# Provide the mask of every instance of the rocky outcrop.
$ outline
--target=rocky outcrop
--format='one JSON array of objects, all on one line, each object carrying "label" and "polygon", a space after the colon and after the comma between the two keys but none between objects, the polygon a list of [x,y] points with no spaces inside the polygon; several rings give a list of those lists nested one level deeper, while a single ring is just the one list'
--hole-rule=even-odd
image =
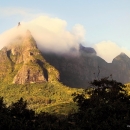
[{"label": "rocky outcrop", "polygon": [[81,54],[81,52],[84,53],[91,55],[90,54],[92,55],[96,55],[97,54],[95,50],[93,48],[89,47],[84,47],[81,43],[79,46],[79,50]]},{"label": "rocky outcrop", "polygon": [[34,39],[29,31],[27,31],[25,36],[24,37],[20,36],[13,40],[12,43],[5,47],[1,50],[0,55],[1,62],[0,66],[1,72],[0,70],[0,75],[3,81],[7,81],[7,79],[11,79],[7,82],[11,82],[17,84],[36,83],[43,82],[47,82],[47,72],[46,68],[44,68],[45,61],[37,47],[36,43]]},{"label": "rocky outcrop", "polygon": [[43,74],[43,72],[41,68],[34,65],[32,66],[27,65],[23,65],[21,69],[20,69],[16,75],[13,80],[13,83],[18,84],[33,83],[47,82],[46,81],[46,80]]}]

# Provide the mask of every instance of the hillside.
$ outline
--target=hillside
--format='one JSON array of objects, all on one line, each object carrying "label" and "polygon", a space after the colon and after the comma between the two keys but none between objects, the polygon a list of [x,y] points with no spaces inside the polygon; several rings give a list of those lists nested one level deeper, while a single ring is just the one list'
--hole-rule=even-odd
[{"label": "hillside", "polygon": [[[59,71],[54,67],[47,62],[46,61],[37,47],[36,41],[35,41],[30,32],[31,31],[27,31],[25,35],[26,36],[21,36],[17,37],[7,46],[3,48],[0,52],[0,57],[1,61],[0,68],[0,96],[4,97],[4,99],[7,104],[8,105],[16,101],[22,97],[25,100],[27,100],[29,108],[34,110],[37,112],[43,111],[47,111],[55,113],[55,112],[59,112],[64,114],[70,111],[73,106],[70,107],[70,103],[72,103],[72,93],[77,92],[81,92],[82,90],[73,89],[66,86],[65,86],[58,81],[59,79]],[[68,106],[68,109],[64,110],[64,106]],[[55,105],[55,109],[51,109],[54,107]]]},{"label": "hillside", "polygon": [[5,82],[17,84],[36,83],[45,82],[49,81],[50,82],[53,80],[58,79],[59,75],[57,70],[53,67],[48,64],[42,56],[40,52],[37,47],[36,43],[34,39],[29,31],[27,31],[25,36],[23,37],[20,36],[13,40],[11,44],[10,44],[6,47],[3,48],[0,52],[1,65],[0,66],[0,78],[2,82]]},{"label": "hillside", "polygon": [[35,110],[37,112],[43,111],[47,111],[52,113],[56,113],[65,114],[71,111],[76,111],[76,107],[75,103],[73,103],[71,95],[75,92],[80,93],[84,90],[75,88],[88,88],[91,81],[95,79],[104,77],[112,75],[111,78],[121,82],[126,83],[130,81],[130,58],[123,53],[114,58],[112,63],[108,63],[101,58],[97,56],[96,52],[93,48],[85,47],[80,44],[78,53],[74,48],[71,48],[69,52],[63,54],[59,54],[50,52],[48,53],[43,51],[38,50],[37,44],[30,31],[28,29],[24,36],[19,36],[12,40],[10,44],[2,49],[1,48],[0,55],[1,62],[0,67],[0,96],[4,97],[4,99],[7,104],[8,105],[16,101],[22,97],[28,102],[28,108]]}]

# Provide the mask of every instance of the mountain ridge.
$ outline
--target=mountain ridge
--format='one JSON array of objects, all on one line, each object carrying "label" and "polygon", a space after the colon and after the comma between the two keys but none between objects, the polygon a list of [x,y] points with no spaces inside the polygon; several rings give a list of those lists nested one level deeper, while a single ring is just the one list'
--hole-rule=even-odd
[{"label": "mountain ridge", "polygon": [[[75,49],[71,49],[72,53],[66,52],[68,53],[61,54],[50,52],[39,51],[37,44],[30,31],[28,29],[25,35],[26,36],[19,36],[15,39],[7,46],[2,49],[1,48],[0,55],[1,62],[0,69],[0,78],[2,82],[5,82],[17,84],[22,84],[48,82],[59,82],[59,81],[65,85],[70,87],[81,88],[85,88],[89,86],[89,82],[90,82],[96,78],[102,78],[107,76],[112,75],[112,78],[116,80],[121,82],[126,83],[130,81],[130,59],[126,54],[122,53],[113,59],[112,63],[108,63],[103,59],[99,57],[94,49],[89,47],[85,47],[81,44],[79,44],[79,50],[78,55],[72,55],[73,53],[77,53]],[[123,73],[123,77],[121,76]]]},{"label": "mountain ridge", "polygon": [[[116,56],[115,58],[114,58],[112,63],[108,63],[103,59],[98,56],[97,56],[95,51],[91,51],[93,52],[91,53],[85,50],[89,49],[82,46],[79,51],[79,55],[77,56],[72,57],[71,55],[69,58],[68,54],[66,57],[66,54],[62,55],[60,55],[53,53],[46,53],[42,52],[43,56],[46,60],[48,62],[58,70],[59,70],[60,74],[60,81],[64,84],[71,87],[85,88],[89,86],[89,82],[97,78],[109,77],[108,76],[112,75],[111,79],[112,78],[120,82],[125,83],[129,82],[130,80],[130,70],[129,72],[130,66],[130,62],[129,57],[124,54],[126,56],[122,56],[122,54],[119,54],[117,57],[119,57],[120,60],[115,60]],[[123,61],[121,60],[123,57]],[[122,75],[123,73],[123,77]]]},{"label": "mountain ridge", "polygon": [[[60,54],[56,53],[40,51],[35,40],[29,31],[27,31],[27,35],[21,36],[16,37],[9,45],[0,50],[0,56],[1,61],[0,68],[0,94],[4,99],[7,104],[8,105],[15,101],[19,100],[21,97],[28,102],[28,108],[36,111],[37,112],[45,111],[47,112],[65,114],[74,111],[77,109],[76,105],[73,101],[72,93],[82,93],[85,88],[89,87],[89,83],[95,79],[99,79],[103,77],[103,78],[112,74],[112,78],[122,82],[130,81],[129,75],[130,75],[129,67],[130,63],[129,61],[129,57],[123,54],[117,56],[113,61],[113,63],[108,63],[103,59],[96,55],[96,51],[92,48],[86,47],[80,45],[79,51],[77,54],[77,50],[73,48],[69,49],[73,52],[69,53],[64,53]],[[84,89],[78,89],[82,87]]]}]

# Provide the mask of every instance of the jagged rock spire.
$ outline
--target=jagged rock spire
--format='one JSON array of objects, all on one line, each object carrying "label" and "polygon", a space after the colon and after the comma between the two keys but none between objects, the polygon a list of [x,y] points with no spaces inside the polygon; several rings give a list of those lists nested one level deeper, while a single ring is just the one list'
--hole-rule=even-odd
[{"label": "jagged rock spire", "polygon": [[19,21],[18,24],[19,27],[21,25]]},{"label": "jagged rock spire", "polygon": [[13,73],[14,75],[13,80],[12,78],[14,84],[20,84],[33,83],[46,82],[47,80],[44,75],[44,73],[43,69],[45,70],[44,65],[43,67],[44,61],[44,59],[41,54],[37,47],[36,42],[31,34],[32,33],[28,30],[27,30],[25,35],[24,36],[16,37],[16,39],[14,39],[10,45],[6,46],[4,50],[1,50],[0,57],[1,61],[0,68],[0,77],[1,75],[3,79],[1,80],[8,79],[5,77],[10,75],[9,74]]}]

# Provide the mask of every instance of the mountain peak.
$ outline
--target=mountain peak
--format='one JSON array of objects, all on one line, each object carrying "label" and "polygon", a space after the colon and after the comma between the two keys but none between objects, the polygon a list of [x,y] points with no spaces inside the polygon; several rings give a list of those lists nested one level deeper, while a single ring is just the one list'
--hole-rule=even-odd
[{"label": "mountain peak", "polygon": [[96,52],[93,48],[89,47],[84,47],[81,43],[79,46],[79,50],[82,52],[89,54],[97,55],[96,54]]},{"label": "mountain peak", "polygon": [[113,59],[112,63],[117,64],[121,63],[122,62],[123,63],[130,62],[130,58],[123,52],[120,53],[120,54]]},{"label": "mountain peak", "polygon": [[118,60],[123,59],[129,59],[129,57],[123,52],[122,52],[117,56],[114,58]]},{"label": "mountain peak", "polygon": [[37,48],[37,46],[36,42],[31,33],[29,30],[27,30],[25,36],[23,38],[23,43],[22,43],[25,48],[28,49],[32,49]]},{"label": "mountain peak", "polygon": [[32,36],[31,32],[29,31],[31,30],[27,30],[26,33],[26,35],[24,36],[31,38]]},{"label": "mountain peak", "polygon": [[126,55],[127,56],[124,52],[121,52],[120,55]]},{"label": "mountain peak", "polygon": [[1,78],[3,81],[7,79],[6,77],[11,75],[12,78],[10,82],[12,82],[16,84],[34,83],[39,82],[46,82],[47,80],[44,75],[44,71],[42,71],[46,69],[43,66],[43,65],[45,61],[37,47],[36,42],[31,34],[32,33],[28,30],[27,29],[25,36],[20,36],[15,39],[7,46],[3,48],[0,52],[0,57],[1,61],[0,70],[1,70],[0,75],[3,78]]}]

